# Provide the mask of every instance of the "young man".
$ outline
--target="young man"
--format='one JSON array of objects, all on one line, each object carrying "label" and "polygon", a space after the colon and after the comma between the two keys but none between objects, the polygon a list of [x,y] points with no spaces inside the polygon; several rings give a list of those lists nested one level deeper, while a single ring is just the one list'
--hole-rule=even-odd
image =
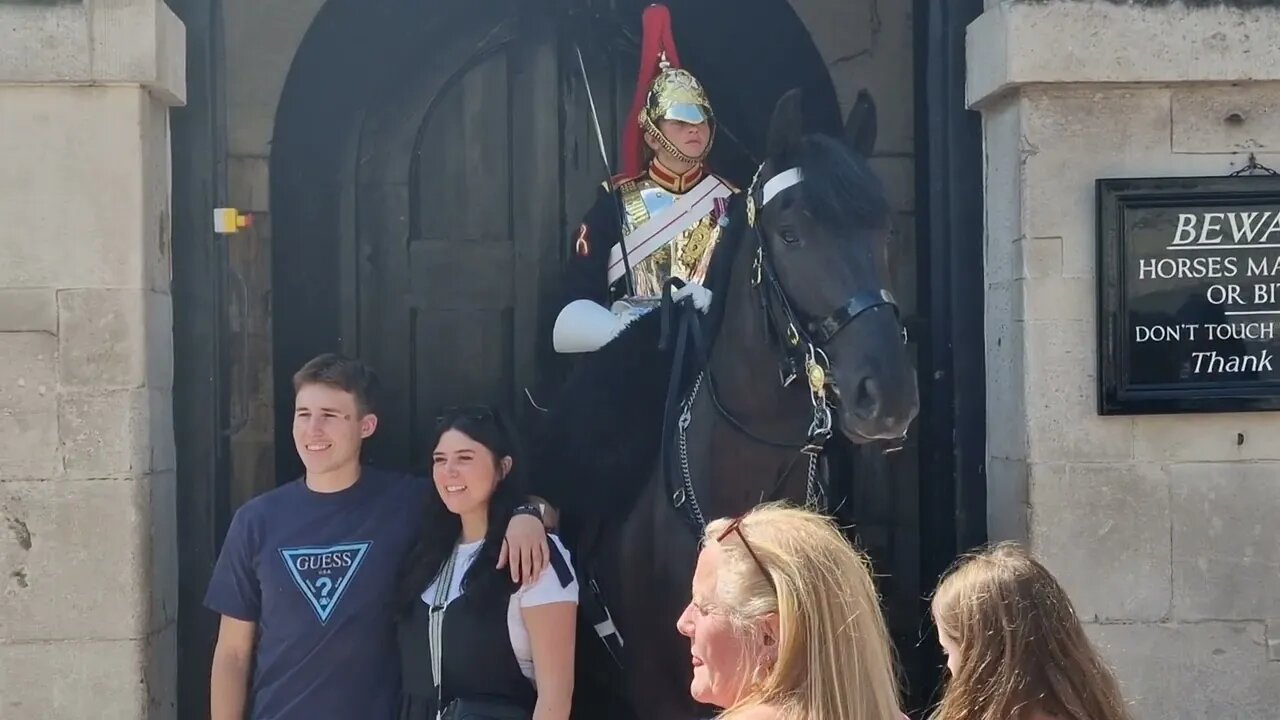
[{"label": "young man", "polygon": [[[373,434],[378,423],[371,400],[376,393],[376,376],[359,361],[324,354],[310,361],[294,377],[295,399],[293,438],[306,470],[305,476],[253,499],[235,513],[212,577],[204,604],[222,616],[211,674],[211,720],[310,720],[314,718],[393,719],[398,711],[399,669],[390,602],[401,563],[417,537],[426,495],[435,488],[423,479],[360,466],[361,442]],[[546,559],[546,533],[535,510],[512,518],[500,567],[509,558],[514,580],[536,578]]]}]

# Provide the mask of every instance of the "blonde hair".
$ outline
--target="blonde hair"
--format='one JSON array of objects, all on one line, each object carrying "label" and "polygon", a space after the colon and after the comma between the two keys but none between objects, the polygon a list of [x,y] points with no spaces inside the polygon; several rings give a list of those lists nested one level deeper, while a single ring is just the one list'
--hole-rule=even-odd
[{"label": "blonde hair", "polygon": [[1039,712],[1055,714],[1065,720],[1130,720],[1118,684],[1089,641],[1064,589],[1047,569],[1014,543],[1002,543],[963,557],[948,572],[936,592],[931,605],[938,629],[957,649],[958,672],[949,679],[935,720],[1011,720]]},{"label": "blonde hair", "polygon": [[778,617],[777,660],[771,668],[755,668],[755,682],[739,700],[719,717],[729,719],[749,708],[764,704],[777,708],[783,717],[799,720],[898,720],[901,716],[892,649],[866,557],[850,545],[830,519],[809,511],[774,503],[754,509],[738,521],[738,532],[727,532],[731,521],[720,519],[707,526],[705,543],[719,546],[722,554],[717,577],[717,601],[738,628],[748,628],[752,619],[776,612]]}]

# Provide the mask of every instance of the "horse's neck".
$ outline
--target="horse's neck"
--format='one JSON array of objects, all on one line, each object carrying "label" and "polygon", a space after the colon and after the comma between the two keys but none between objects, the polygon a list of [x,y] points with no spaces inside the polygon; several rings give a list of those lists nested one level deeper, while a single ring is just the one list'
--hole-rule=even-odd
[{"label": "horse's neck", "polygon": [[767,321],[751,282],[756,242],[749,229],[740,240],[726,293],[723,320],[709,361],[719,397],[727,410],[756,434],[771,439],[800,442],[811,418],[812,407],[801,386],[803,377],[789,388],[782,387],[779,374],[779,353],[768,341]]}]

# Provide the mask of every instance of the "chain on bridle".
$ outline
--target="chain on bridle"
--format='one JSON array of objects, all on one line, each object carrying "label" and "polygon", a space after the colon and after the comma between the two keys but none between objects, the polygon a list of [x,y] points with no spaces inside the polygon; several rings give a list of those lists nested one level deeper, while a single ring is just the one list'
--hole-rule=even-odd
[{"label": "chain on bridle", "polygon": [[[732,416],[719,400],[707,366],[703,368],[684,403],[677,427],[677,438],[681,483],[672,496],[673,506],[678,509],[686,504],[699,531],[706,525],[692,482],[687,455],[687,431],[692,419],[692,410],[705,379],[710,388],[712,401],[720,415],[736,429],[758,443],[800,450],[798,457],[808,457],[806,504],[819,509],[825,502],[825,493],[817,478],[818,459],[833,431],[831,395],[837,390],[824,347],[860,315],[879,307],[890,307],[898,317],[898,306],[888,289],[858,292],[836,309],[821,318],[807,318],[798,312],[778,277],[764,232],[757,222],[757,215],[783,192],[803,182],[803,172],[798,168],[786,169],[760,185],[759,177],[764,168],[763,163],[757,170],[747,194],[746,217],[755,239],[751,284],[765,319],[770,344],[779,352],[779,377],[783,387],[789,387],[802,371],[806,377],[813,413],[805,443],[801,444],[774,441],[757,436]],[[771,495],[775,495],[791,471],[789,466],[781,475]]]}]

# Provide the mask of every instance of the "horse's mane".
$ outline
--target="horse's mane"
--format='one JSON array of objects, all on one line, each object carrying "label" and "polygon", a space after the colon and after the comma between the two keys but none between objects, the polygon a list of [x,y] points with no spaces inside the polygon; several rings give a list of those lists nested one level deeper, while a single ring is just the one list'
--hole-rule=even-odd
[{"label": "horse's mane", "polygon": [[726,212],[727,226],[723,228],[720,239],[712,253],[705,280],[705,287],[721,302],[713,302],[702,324],[708,352],[714,343],[719,331],[727,304],[722,300],[727,298],[731,284],[734,262],[742,242],[746,225],[745,202],[745,193],[739,193],[731,198]]},{"label": "horse's mane", "polygon": [[822,225],[837,227],[853,227],[878,230],[888,228],[890,207],[882,184],[870,167],[869,163],[840,140],[824,134],[805,135],[789,155],[803,173],[805,180],[800,186],[801,196],[808,209]]},{"label": "horse's mane", "polygon": [[[802,137],[783,159],[800,168],[806,180],[800,186],[801,196],[806,206],[823,225],[874,230],[887,229],[890,217],[890,206],[882,184],[866,160],[852,150],[841,140],[826,134],[810,134]],[[705,286],[718,298],[726,298],[731,284],[734,262],[746,232],[746,197],[751,188],[733,197],[726,212],[728,223],[710,261]],[[714,302],[703,324],[709,350],[718,335],[726,307],[725,302]]]}]

